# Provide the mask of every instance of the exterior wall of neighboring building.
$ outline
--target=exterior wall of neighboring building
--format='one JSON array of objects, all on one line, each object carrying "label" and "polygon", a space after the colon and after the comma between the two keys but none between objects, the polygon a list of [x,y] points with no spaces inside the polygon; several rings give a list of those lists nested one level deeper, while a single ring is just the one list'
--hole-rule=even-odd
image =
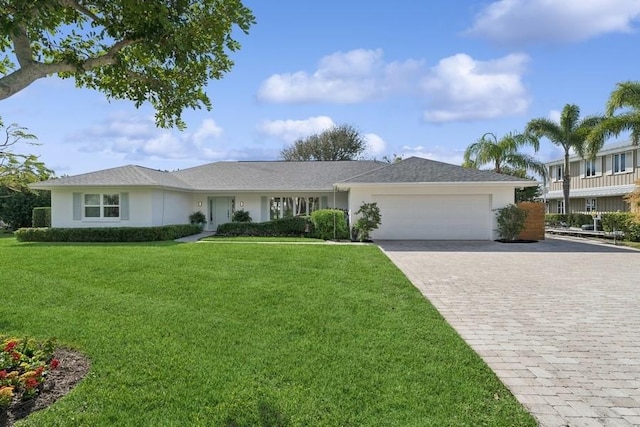
[{"label": "exterior wall of neighboring building", "polygon": [[[633,190],[635,184],[640,178],[640,152],[637,146],[627,145],[604,149],[591,161],[575,157],[571,158],[570,167],[571,180],[570,185],[570,209],[564,212],[605,212],[628,211],[629,207],[623,196]],[[559,201],[563,199],[562,190],[562,174],[557,172],[563,168],[563,160],[558,160],[547,164],[549,171],[549,181],[547,197],[548,213],[560,213]],[[622,157],[624,157],[624,167],[622,167]]]}]

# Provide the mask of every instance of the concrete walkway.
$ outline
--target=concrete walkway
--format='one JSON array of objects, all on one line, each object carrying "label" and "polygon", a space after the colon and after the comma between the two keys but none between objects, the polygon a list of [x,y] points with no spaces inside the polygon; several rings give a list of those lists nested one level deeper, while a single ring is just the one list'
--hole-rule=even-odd
[{"label": "concrete walkway", "polygon": [[497,374],[518,400],[524,404],[543,426],[621,426],[640,425],[640,252],[607,245],[555,238],[532,244],[503,244],[492,242],[378,242],[383,250]]},{"label": "concrete walkway", "polygon": [[187,243],[196,242],[206,237],[209,237],[215,234],[215,232],[209,231],[204,231],[202,232],[194,235],[188,236],[174,240],[177,242],[183,243]]}]

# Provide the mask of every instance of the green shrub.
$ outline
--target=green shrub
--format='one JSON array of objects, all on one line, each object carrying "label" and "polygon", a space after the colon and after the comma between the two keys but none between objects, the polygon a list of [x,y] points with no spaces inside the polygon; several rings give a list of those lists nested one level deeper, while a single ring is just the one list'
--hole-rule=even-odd
[{"label": "green shrub", "polygon": [[567,224],[572,227],[580,227],[586,224],[592,225],[594,221],[593,215],[589,214],[579,213],[571,213],[567,215]]},{"label": "green shrub", "polygon": [[232,220],[232,222],[252,222],[252,219],[248,211],[240,210],[238,210],[233,213]]},{"label": "green shrub", "polygon": [[51,207],[34,207],[32,213],[32,226],[35,228],[51,227]]},{"label": "green shrub", "polygon": [[603,213],[601,216],[601,223],[604,231],[607,232],[614,232],[612,231],[622,232],[626,234],[629,230],[631,225],[633,222],[633,214],[629,212],[610,212],[608,213]]},{"label": "green shrub", "polygon": [[515,205],[511,204],[497,210],[497,231],[501,239],[506,240],[515,240],[520,233],[525,229],[525,223],[528,213],[525,209],[520,208]]},{"label": "green shrub", "polygon": [[323,209],[312,212],[311,217],[311,221],[314,227],[314,237],[326,240],[339,239],[345,239],[349,238],[349,233],[344,211],[337,209]]},{"label": "green shrub", "polygon": [[307,235],[311,230],[307,217],[287,217],[260,223],[244,222],[234,222],[218,225],[216,232],[217,236],[231,237],[240,236],[273,237],[297,237]]},{"label": "green shrub", "polygon": [[567,215],[565,214],[549,213],[545,215],[545,223],[550,226],[554,226],[555,227],[563,225],[561,224],[566,224],[568,225],[567,219]]},{"label": "green shrub", "polygon": [[196,211],[189,215],[189,220],[190,224],[203,226],[206,222],[206,218],[205,214],[201,211]]},{"label": "green shrub", "polygon": [[173,225],[154,227],[123,227],[101,228],[22,228],[17,230],[15,234],[18,241],[23,242],[133,242],[173,240],[202,232],[200,225],[188,224],[183,225]]},{"label": "green shrub", "polygon": [[363,203],[355,215],[362,215],[355,221],[354,228],[357,234],[357,238],[361,241],[370,240],[370,233],[381,224],[381,214],[376,202],[370,203]]}]

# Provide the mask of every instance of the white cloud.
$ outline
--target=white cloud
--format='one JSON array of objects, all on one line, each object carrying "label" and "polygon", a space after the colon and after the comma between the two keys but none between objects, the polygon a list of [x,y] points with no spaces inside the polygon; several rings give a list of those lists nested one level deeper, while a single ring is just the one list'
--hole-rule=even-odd
[{"label": "white cloud", "polygon": [[398,92],[410,87],[409,81],[416,80],[423,62],[410,59],[403,62],[384,63],[382,49],[371,50],[357,49],[346,52],[337,52],[320,59],[317,70],[311,74],[305,71],[272,75],[263,82],[258,92],[258,99],[265,102],[282,103],[324,102],[335,103],[357,103],[376,98],[392,92]]},{"label": "white cloud", "polygon": [[209,119],[204,119],[199,129],[193,134],[193,138],[195,142],[199,143],[203,143],[209,138],[219,138],[222,134],[223,131],[221,127],[219,127],[213,119],[207,118]]},{"label": "white cloud", "polygon": [[557,123],[560,123],[561,115],[561,111],[555,110],[550,110],[548,116],[549,119]]},{"label": "white cloud", "polygon": [[464,150],[455,150],[439,146],[432,147],[432,148],[421,146],[403,146],[400,156],[404,159],[414,156],[447,163],[451,164],[460,165],[463,163]]},{"label": "white cloud", "polygon": [[315,133],[319,133],[336,125],[329,116],[317,116],[302,120],[266,120],[258,125],[258,131],[266,135],[276,137],[288,143],[295,141],[296,139],[305,137]]},{"label": "white cloud", "polygon": [[530,104],[529,96],[522,82],[522,75],[529,58],[522,54],[512,54],[492,61],[478,61],[466,54],[458,54],[441,60],[423,80],[422,85],[429,101],[429,106],[424,115],[425,120],[432,122],[463,121],[495,118],[524,113]]},{"label": "white cloud", "polygon": [[363,135],[365,141],[367,146],[366,153],[366,157],[376,157],[381,155],[385,152],[386,145],[385,141],[378,135],[374,133],[368,133]]},{"label": "white cloud", "polygon": [[164,159],[189,159],[226,160],[236,158],[246,158],[247,154],[236,148],[230,148],[226,145],[221,145],[217,139],[222,135],[223,130],[212,118],[204,119],[198,128],[192,133],[175,131],[156,128],[153,116],[149,117],[114,114],[98,125],[80,131],[70,136],[69,141],[80,145],[79,151],[90,153],[99,153],[106,156],[131,160]]},{"label": "white cloud", "polygon": [[478,14],[472,27],[465,32],[470,35],[481,37],[500,44],[517,45],[542,42],[577,42],[608,33],[617,32],[627,33],[634,31],[634,25],[640,17],[640,2],[636,0],[498,0],[488,5]]}]

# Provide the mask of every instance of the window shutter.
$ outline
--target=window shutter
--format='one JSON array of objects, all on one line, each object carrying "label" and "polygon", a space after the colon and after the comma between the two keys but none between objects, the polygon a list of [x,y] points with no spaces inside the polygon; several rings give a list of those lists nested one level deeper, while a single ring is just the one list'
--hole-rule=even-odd
[{"label": "window shutter", "polygon": [[633,171],[634,159],[633,155],[634,155],[633,151],[628,151],[630,152],[626,152],[625,161],[625,172],[629,172]]},{"label": "window shutter", "polygon": [[612,163],[613,161],[613,157],[612,155],[608,155],[606,158],[606,172],[608,175],[612,175],[613,173],[613,167]]},{"label": "window shutter", "polygon": [[82,218],[82,202],[81,198],[82,194],[80,193],[75,193],[74,191],[73,196],[73,220],[81,220]]},{"label": "window shutter", "polygon": [[324,209],[328,208],[328,197],[326,196],[322,196],[321,199],[321,209]]},{"label": "window shutter", "polygon": [[266,196],[261,196],[261,222],[268,221],[269,217],[269,213],[268,209],[269,209]]},{"label": "window shutter", "polygon": [[120,193],[120,219],[123,220],[129,220],[129,193],[127,192],[123,192],[125,193]]},{"label": "window shutter", "polygon": [[603,168],[602,167],[602,163],[604,159],[601,157],[597,157],[595,161],[595,175],[597,176],[601,176]]},{"label": "window shutter", "polygon": [[586,164],[587,160],[584,160],[580,161],[580,176],[581,178],[585,178],[585,176]]}]

